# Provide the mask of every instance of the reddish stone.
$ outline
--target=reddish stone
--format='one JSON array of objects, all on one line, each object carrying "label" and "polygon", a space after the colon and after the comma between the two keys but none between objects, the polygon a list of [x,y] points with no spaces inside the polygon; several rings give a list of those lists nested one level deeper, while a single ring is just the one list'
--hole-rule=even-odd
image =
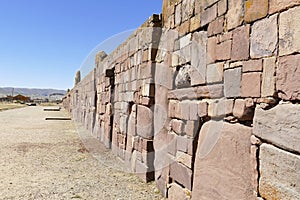
[{"label": "reddish stone", "polygon": [[242,76],[242,97],[260,97],[261,89],[261,73],[259,72],[255,72],[251,73],[244,73]]},{"label": "reddish stone", "polygon": [[231,40],[227,40],[227,41],[221,43],[216,46],[216,59],[219,60],[226,60],[230,59],[231,55],[232,40],[231,42]]},{"label": "reddish stone", "polygon": [[250,149],[251,145],[250,140],[252,129],[248,127],[238,124],[229,124],[221,121],[217,122],[211,121],[204,124],[204,125],[201,129],[198,145],[195,163],[192,199],[196,200],[201,199],[255,199],[254,193],[255,193],[257,189],[253,183],[252,178],[254,175],[251,163],[251,156]]},{"label": "reddish stone", "polygon": [[282,57],[279,58],[279,63],[277,69],[276,85],[278,93],[279,93],[279,97],[286,100],[300,100],[300,89],[299,91],[300,85],[300,56],[299,54],[297,55],[293,55]]},{"label": "reddish stone", "polygon": [[208,103],[206,102],[199,102],[198,107],[198,113],[199,117],[206,117],[208,113]]},{"label": "reddish stone", "polygon": [[233,61],[242,60],[247,60],[249,57],[249,39],[250,29],[250,25],[246,25],[238,28],[233,31],[233,41],[232,48],[231,57]]},{"label": "reddish stone", "polygon": [[242,68],[243,72],[261,72],[263,68],[262,61],[261,59],[257,60],[251,60],[243,62],[243,66]]},{"label": "reddish stone", "polygon": [[173,119],[172,119],[170,123],[171,123],[171,127],[173,131],[179,135],[181,135],[183,133],[184,129],[184,124],[181,120]]},{"label": "reddish stone", "polygon": [[168,199],[171,200],[189,200],[190,198],[190,196],[188,196],[184,188],[183,188],[179,185],[175,183],[172,183],[170,186],[170,187],[168,191]]},{"label": "reddish stone", "polygon": [[209,24],[208,29],[208,36],[210,36],[218,34],[223,32],[224,24],[224,16],[223,16],[221,17],[220,17],[215,20]]},{"label": "reddish stone", "polygon": [[184,131],[187,136],[194,138],[196,135],[199,128],[199,123],[201,122],[197,121],[187,121],[185,127],[185,131]]},{"label": "reddish stone", "polygon": [[190,190],[192,190],[192,170],[185,166],[177,162],[173,162],[170,167],[170,177],[174,179],[177,182],[181,184],[185,187]]},{"label": "reddish stone", "polygon": [[205,9],[201,15],[201,21],[200,19],[201,25],[202,26],[204,26],[213,21],[217,16],[217,4],[213,5],[213,6],[206,9]]},{"label": "reddish stone", "polygon": [[208,37],[207,44],[207,64],[213,63],[215,62],[217,58],[216,57],[216,53],[217,41],[217,37],[210,37],[209,39]]},{"label": "reddish stone", "polygon": [[272,14],[276,12],[281,11],[294,6],[296,5],[300,5],[300,0],[269,0],[269,13]]},{"label": "reddish stone", "polygon": [[153,135],[153,112],[147,107],[139,105],[137,108],[137,128],[136,130],[138,135],[139,135],[147,139],[152,139]]}]

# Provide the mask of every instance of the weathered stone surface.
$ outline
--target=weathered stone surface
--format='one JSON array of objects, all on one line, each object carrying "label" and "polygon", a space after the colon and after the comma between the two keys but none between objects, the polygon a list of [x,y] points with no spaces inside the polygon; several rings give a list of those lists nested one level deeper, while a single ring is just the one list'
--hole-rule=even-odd
[{"label": "weathered stone surface", "polygon": [[220,16],[226,13],[227,11],[227,0],[220,0],[218,3],[218,16]]},{"label": "weathered stone surface", "polygon": [[198,121],[187,121],[185,126],[185,130],[184,131],[187,136],[194,138],[198,132],[197,132],[199,128],[200,124],[200,122]]},{"label": "weathered stone surface", "polygon": [[285,12],[281,13],[279,19],[279,54],[280,56],[290,54],[294,52],[300,52],[300,36],[299,38],[300,30],[300,20],[294,20],[300,18],[300,7],[296,7],[291,9],[290,9]]},{"label": "weathered stone surface", "polygon": [[[136,128],[137,134],[147,139],[152,139],[153,135],[153,114],[152,110],[147,107],[139,105],[138,104],[137,111],[137,126]],[[125,123],[126,125],[126,122]]]},{"label": "weathered stone surface", "polygon": [[207,58],[206,52],[207,38],[207,34],[208,33],[204,32],[193,33],[193,38],[191,46],[191,67],[190,71],[191,83],[192,86],[201,84],[205,84],[206,80],[205,76],[206,74],[206,56]]},{"label": "weathered stone surface", "polygon": [[254,24],[252,27],[251,37],[250,54],[251,58],[258,58],[268,56],[270,56],[274,54],[276,50],[276,46],[278,42],[278,34],[277,19],[277,15],[275,15],[268,18],[266,18],[256,22]]},{"label": "weathered stone surface", "polygon": [[190,32],[194,32],[195,31],[201,27],[200,20],[200,14],[193,16],[190,20]]},{"label": "weathered stone surface", "polygon": [[276,88],[279,93],[279,97],[286,100],[300,100],[300,56],[299,54],[297,55],[293,55],[279,58],[279,63],[277,68],[276,87]]},{"label": "weathered stone surface", "polygon": [[241,67],[237,67],[239,68],[229,69],[224,71],[224,91],[225,97],[237,97],[241,95],[241,85],[242,73],[242,69]]},{"label": "weathered stone surface", "polygon": [[250,107],[247,107],[247,103],[246,100],[242,99],[236,99],[234,104],[233,113],[234,116],[241,121],[245,121],[252,120],[253,118],[254,113],[254,109]]},{"label": "weathered stone surface", "polygon": [[206,102],[199,102],[198,107],[198,113],[199,117],[203,117],[207,116],[208,112],[208,103]]},{"label": "weathered stone surface", "polygon": [[257,136],[274,144],[288,150],[296,151],[300,154],[300,144],[299,146],[300,136],[299,132],[300,128],[300,106],[291,104],[281,104],[269,110],[263,110],[259,108],[256,108],[255,113],[254,120],[253,133]]},{"label": "weathered stone surface", "polygon": [[258,59],[260,60],[251,60],[243,62],[243,68],[242,66],[243,72],[261,72],[263,69],[262,59]]},{"label": "weathered stone surface", "polygon": [[256,189],[253,185],[251,177],[253,176],[250,161],[251,163],[250,146],[251,128],[237,124],[232,125],[221,121],[211,121],[204,124],[201,130],[197,151],[195,163],[193,192],[192,195],[192,199],[196,200],[201,199],[254,199],[253,193]]},{"label": "weathered stone surface", "polygon": [[232,45],[232,41],[230,40],[226,40],[228,41],[225,41],[217,45],[215,51],[216,56],[216,60],[222,61],[225,60],[229,60],[231,57],[232,47],[231,49]]},{"label": "weathered stone surface", "polygon": [[190,190],[192,190],[192,170],[185,166],[177,162],[173,162],[170,167],[170,177],[177,181],[177,182],[181,184],[185,187]]},{"label": "weathered stone surface", "polygon": [[223,16],[221,17],[220,17],[215,20],[209,24],[208,29],[208,36],[211,36],[217,34],[222,33],[224,28],[224,16]]},{"label": "weathered stone surface", "polygon": [[261,95],[263,97],[273,96],[275,92],[275,80],[276,58],[274,57],[270,58],[268,58],[264,59],[263,68],[262,80]]},{"label": "weathered stone surface", "polygon": [[237,28],[233,31],[233,35],[232,54],[231,56],[232,60],[245,60],[249,58],[249,42],[250,26],[248,25]]},{"label": "weathered stone surface", "polygon": [[181,21],[181,4],[178,4],[175,9],[175,26],[176,26],[180,25]]},{"label": "weathered stone surface", "polygon": [[267,0],[247,0],[245,3],[245,21],[247,22],[251,22],[264,17],[267,15],[268,11],[268,7],[269,1]]},{"label": "weathered stone surface", "polygon": [[224,96],[223,89],[223,84],[213,84],[215,85],[198,86],[198,87],[179,89],[168,92],[168,98],[171,99],[176,99],[180,100],[189,99],[208,98],[213,98],[211,99],[219,98]]},{"label": "weathered stone surface", "polygon": [[261,87],[261,73],[259,72],[253,72],[251,73],[243,73],[242,78],[242,93],[241,91],[242,97],[260,97]]},{"label": "weathered stone surface", "polygon": [[296,5],[300,5],[300,0],[269,0],[269,13],[272,14],[274,13],[285,9]]},{"label": "weathered stone surface", "polygon": [[216,53],[217,41],[217,37],[210,37],[209,39],[208,37],[207,44],[207,64],[214,63],[216,60]]},{"label": "weathered stone surface", "polygon": [[260,163],[260,170],[259,191],[261,196],[265,199],[298,199],[300,195],[300,180],[299,176],[294,173],[300,172],[300,156],[284,151],[273,146],[268,144],[262,144],[260,148],[260,153],[259,157]]},{"label": "weathered stone surface", "polygon": [[213,83],[222,82],[223,80],[223,69],[224,63],[215,63],[217,64],[212,64],[207,66],[207,83]]},{"label": "weathered stone surface", "polygon": [[189,69],[190,71],[190,66],[184,66],[180,68],[177,75],[175,79],[175,86],[178,88],[182,88],[191,86],[191,79]]},{"label": "weathered stone surface", "polygon": [[204,10],[200,17],[200,20],[201,26],[204,26],[213,21],[217,16],[217,4],[214,5]]},{"label": "weathered stone surface", "polygon": [[171,127],[173,131],[179,135],[183,133],[184,127],[184,125],[182,121],[181,120],[173,119],[172,119],[170,123],[171,123]]},{"label": "weathered stone surface", "polygon": [[187,190],[183,188],[182,187],[175,183],[172,183],[170,186],[169,190],[168,191],[168,199],[171,200],[189,200],[190,198],[189,192],[185,191]]},{"label": "weathered stone surface", "polygon": [[228,30],[230,30],[237,27],[242,24],[242,23],[244,19],[244,1],[242,0],[228,0],[228,11],[226,16],[227,18],[227,26]]},{"label": "weathered stone surface", "polygon": [[219,117],[223,117],[229,114],[232,114],[233,110],[233,100],[229,99],[219,99],[221,100],[216,100],[212,102],[209,103],[208,110],[208,116],[213,117],[211,118]]}]

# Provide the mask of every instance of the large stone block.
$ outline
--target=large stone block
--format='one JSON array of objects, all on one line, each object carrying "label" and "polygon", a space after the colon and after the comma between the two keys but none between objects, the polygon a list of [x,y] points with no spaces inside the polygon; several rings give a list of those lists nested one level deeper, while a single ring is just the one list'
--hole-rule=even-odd
[{"label": "large stone block", "polygon": [[229,69],[224,71],[224,91],[225,97],[237,97],[241,96],[241,85],[242,73],[242,69],[241,67],[237,67],[239,68]]},{"label": "large stone block", "polygon": [[249,58],[249,42],[250,26],[248,25],[237,28],[233,32],[233,40],[231,56],[232,60],[236,61],[237,60],[245,60]]},{"label": "large stone block", "polygon": [[300,5],[300,0],[269,0],[269,13],[272,14],[279,11],[284,10],[291,7],[296,5]]},{"label": "large stone block", "polygon": [[295,20],[300,18],[300,6],[290,9],[285,12],[281,13],[279,19],[279,54],[280,56],[290,54],[296,52],[300,52],[300,39],[299,35],[300,31],[300,20]]},{"label": "large stone block", "polygon": [[277,44],[278,42],[278,34],[277,15],[275,15],[268,18],[266,18],[256,22],[254,24],[252,27],[251,38],[251,43],[250,54],[251,58],[258,58],[272,55],[275,53]]},{"label": "large stone block", "polygon": [[228,30],[230,30],[237,27],[242,24],[242,23],[244,19],[244,0],[228,0],[228,11],[226,16],[227,18],[227,26]]},{"label": "large stone block", "polygon": [[255,175],[252,169],[250,148],[251,148],[250,138],[251,136],[251,128],[237,124],[229,124],[222,121],[211,121],[204,124],[201,130],[198,145],[195,162],[193,191],[192,195],[192,199],[196,200],[201,199],[213,199],[218,200],[225,199],[254,199],[254,193],[256,189],[252,181],[252,176]]},{"label": "large stone block", "polygon": [[260,148],[259,161],[260,159],[260,170],[259,191],[261,196],[265,199],[291,199],[299,199],[300,195],[300,179],[298,174],[300,170],[300,156],[284,151],[273,146],[268,144],[262,144]]},{"label": "large stone block", "polygon": [[200,17],[200,20],[201,26],[204,26],[213,21],[217,16],[217,4],[213,5],[213,6],[208,8],[203,11]]},{"label": "large stone block", "polygon": [[251,22],[264,17],[267,15],[268,11],[268,5],[269,1],[267,0],[247,0],[245,3],[245,21],[247,22]]},{"label": "large stone block", "polygon": [[299,91],[300,85],[300,56],[299,54],[297,55],[293,55],[279,58],[279,63],[277,68],[276,87],[277,90],[279,94],[279,97],[286,100],[300,100],[300,89]]},{"label": "large stone block", "polygon": [[300,106],[291,104],[283,104],[275,107],[269,110],[263,110],[257,107],[255,111],[254,120],[253,133],[257,136],[274,144],[282,148],[286,149],[300,153],[300,133],[299,135],[300,125],[299,123],[300,119]]},{"label": "large stone block", "polygon": [[171,200],[188,200],[190,199],[190,195],[187,195],[191,192],[187,192],[186,189],[182,188],[182,187],[175,183],[172,183],[170,186],[170,187],[168,191],[168,199]]},{"label": "large stone block", "polygon": [[136,128],[137,134],[147,139],[152,139],[153,137],[153,113],[151,109],[147,107],[139,105],[138,104],[137,111],[137,126]]}]

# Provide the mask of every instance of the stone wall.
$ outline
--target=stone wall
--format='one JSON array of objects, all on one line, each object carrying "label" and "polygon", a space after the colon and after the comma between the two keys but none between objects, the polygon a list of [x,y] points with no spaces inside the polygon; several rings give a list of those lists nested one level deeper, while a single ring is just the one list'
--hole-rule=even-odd
[{"label": "stone wall", "polygon": [[300,22],[300,0],[165,0],[163,4],[163,13],[151,17],[111,54],[106,57],[100,55],[96,57],[95,69],[69,92],[64,100],[64,106],[72,113],[75,120],[79,121],[117,155],[123,159],[128,171],[136,173],[146,181],[155,180],[162,194],[170,199],[297,199],[300,195],[300,180],[297,174],[300,167],[300,122]]}]

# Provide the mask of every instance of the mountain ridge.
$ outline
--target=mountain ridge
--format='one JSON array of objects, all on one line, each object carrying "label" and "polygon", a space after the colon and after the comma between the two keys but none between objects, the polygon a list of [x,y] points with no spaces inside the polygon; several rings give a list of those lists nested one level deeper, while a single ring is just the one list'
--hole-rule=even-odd
[{"label": "mountain ridge", "polygon": [[46,89],[40,88],[27,88],[9,87],[0,87],[0,97],[4,97],[8,95],[12,95],[15,96],[20,94],[26,96],[38,98],[45,98],[50,97],[48,96],[55,93],[58,94],[66,94],[66,91],[64,90],[55,89],[47,88]]}]

